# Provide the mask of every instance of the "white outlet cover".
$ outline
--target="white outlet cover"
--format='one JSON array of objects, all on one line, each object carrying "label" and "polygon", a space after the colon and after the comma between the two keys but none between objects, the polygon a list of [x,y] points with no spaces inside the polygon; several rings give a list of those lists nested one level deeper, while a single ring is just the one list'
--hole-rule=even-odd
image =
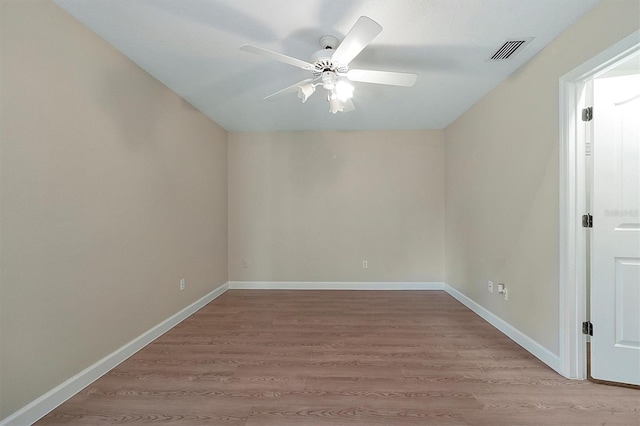
[{"label": "white outlet cover", "polygon": [[494,283],[492,281],[488,281],[488,291],[491,293],[495,292],[494,291]]}]

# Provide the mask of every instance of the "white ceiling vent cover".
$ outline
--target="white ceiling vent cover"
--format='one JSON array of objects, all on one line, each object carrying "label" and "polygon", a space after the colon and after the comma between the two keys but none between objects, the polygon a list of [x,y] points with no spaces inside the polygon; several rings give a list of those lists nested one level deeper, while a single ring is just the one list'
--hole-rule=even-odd
[{"label": "white ceiling vent cover", "polygon": [[516,54],[522,50],[527,44],[533,40],[533,37],[530,38],[512,39],[507,40],[489,59],[491,61],[500,61],[507,60],[511,58]]}]

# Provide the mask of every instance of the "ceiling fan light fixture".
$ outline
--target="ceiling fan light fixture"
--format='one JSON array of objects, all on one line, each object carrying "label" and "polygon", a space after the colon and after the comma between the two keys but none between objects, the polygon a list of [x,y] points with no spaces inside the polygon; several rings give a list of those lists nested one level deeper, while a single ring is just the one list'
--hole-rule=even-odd
[{"label": "ceiling fan light fixture", "polygon": [[330,109],[329,111],[334,114],[338,112],[342,112],[344,109],[344,103],[337,97],[330,97],[329,100]]},{"label": "ceiling fan light fixture", "polygon": [[304,83],[306,84],[298,85],[296,88],[298,95],[298,96],[302,101],[304,104],[308,98],[315,92],[315,85],[311,83]]},{"label": "ceiling fan light fixture", "polygon": [[337,80],[335,72],[331,71],[324,71],[322,74],[322,84],[323,88],[329,91],[333,90],[336,84],[336,80]]},{"label": "ceiling fan light fixture", "polygon": [[353,98],[354,90],[354,86],[348,82],[344,80],[339,80],[335,85],[332,95],[334,95],[343,102],[347,101],[349,99]]}]

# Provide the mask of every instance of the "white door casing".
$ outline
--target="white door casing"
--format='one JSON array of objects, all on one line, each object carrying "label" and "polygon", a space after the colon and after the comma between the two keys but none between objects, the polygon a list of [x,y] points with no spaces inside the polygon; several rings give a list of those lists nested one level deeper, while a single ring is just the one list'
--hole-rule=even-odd
[{"label": "white door casing", "polygon": [[587,377],[586,358],[586,336],[582,332],[582,323],[588,318],[586,304],[586,235],[588,234],[581,224],[581,216],[587,212],[585,180],[585,156],[583,139],[579,134],[582,126],[579,111],[586,106],[582,103],[585,83],[606,73],[640,53],[640,30],[637,30],[560,77],[559,82],[559,200],[559,311],[559,372],[567,378],[583,379]]},{"label": "white door casing", "polygon": [[597,379],[640,385],[640,74],[595,79],[594,86],[593,194],[592,202],[593,222],[591,250],[591,320],[594,334],[591,340],[591,376]]}]

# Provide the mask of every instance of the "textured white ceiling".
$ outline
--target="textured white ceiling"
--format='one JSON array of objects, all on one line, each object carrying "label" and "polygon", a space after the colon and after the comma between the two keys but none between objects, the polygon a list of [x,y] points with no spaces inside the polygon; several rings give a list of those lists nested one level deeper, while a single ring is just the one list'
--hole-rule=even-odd
[{"label": "textured white ceiling", "polygon": [[[156,78],[229,131],[301,130],[443,129],[500,82],[510,75],[599,1],[597,0],[237,0],[53,0],[57,4]],[[383,32],[351,63],[351,67],[418,73],[418,82],[411,88],[356,83],[354,99],[356,111],[331,115],[322,93],[316,93],[303,105],[295,94],[272,101],[262,101],[264,97],[310,76],[307,71],[239,51],[239,46],[249,43],[307,61],[319,47],[319,37],[328,33],[342,39],[362,14],[382,24]],[[507,38],[536,37],[521,52],[508,61],[495,63],[487,60]]]}]

